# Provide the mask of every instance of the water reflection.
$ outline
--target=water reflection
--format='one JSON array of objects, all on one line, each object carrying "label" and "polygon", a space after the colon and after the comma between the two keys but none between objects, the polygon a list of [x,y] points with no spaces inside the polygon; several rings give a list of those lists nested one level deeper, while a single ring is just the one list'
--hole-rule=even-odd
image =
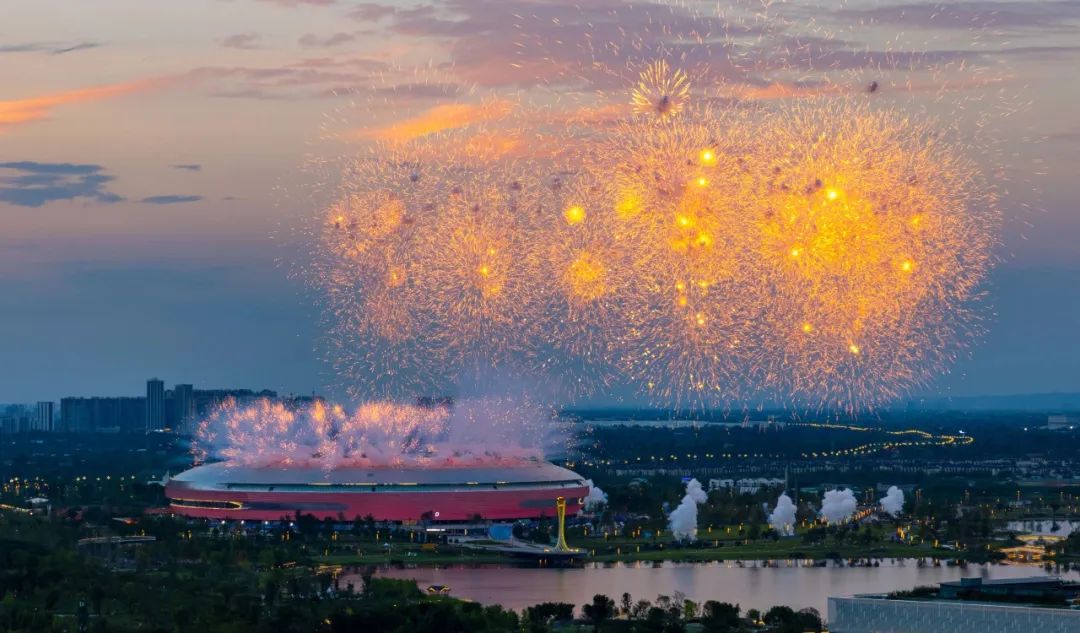
[{"label": "water reflection", "polygon": [[[590,600],[594,594],[602,593],[617,599],[626,591],[636,599],[654,600],[658,594],[671,595],[679,591],[697,602],[713,599],[739,604],[743,609],[753,608],[764,609],[779,603],[796,608],[813,607],[824,613],[828,596],[886,592],[970,577],[989,579],[1044,575],[1049,573],[1038,565],[968,565],[964,568],[914,559],[883,559],[876,566],[866,561],[856,565],[828,563],[825,567],[812,561],[723,561],[702,563],[643,562],[591,564],[581,568],[547,569],[496,566],[477,567],[455,566],[440,568],[385,568],[378,571],[381,576],[415,579],[422,588],[431,585],[448,585],[452,596],[488,604],[498,604],[518,610],[544,601],[567,602],[580,605]],[[1056,572],[1066,578],[1080,581],[1080,572]]]}]

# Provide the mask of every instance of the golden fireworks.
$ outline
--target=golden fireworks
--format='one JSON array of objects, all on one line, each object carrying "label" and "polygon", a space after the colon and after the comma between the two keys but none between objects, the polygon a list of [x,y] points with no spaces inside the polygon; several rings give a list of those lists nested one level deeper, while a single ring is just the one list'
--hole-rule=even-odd
[{"label": "golden fireworks", "polygon": [[680,114],[690,98],[690,83],[685,73],[681,69],[670,70],[665,60],[659,60],[647,66],[641,73],[637,84],[631,94],[631,101],[635,113],[660,120],[670,119]]},{"label": "golden fireworks", "polygon": [[723,108],[691,100],[689,77],[660,61],[645,68],[632,92],[634,116],[574,136],[566,163],[477,156],[490,132],[473,125],[378,148],[349,169],[339,201],[326,210],[317,278],[329,295],[339,366],[361,391],[403,395],[450,386],[471,360],[552,376],[572,396],[615,382],[631,382],[660,404],[711,405],[760,397],[849,408],[879,403],[924,383],[948,364],[976,323],[971,307],[990,264],[999,220],[992,197],[960,145],[938,134],[932,122],[871,106],[865,97],[795,99],[767,109]]},{"label": "golden fireworks", "polygon": [[954,145],[939,138],[932,127],[888,111],[874,111],[864,100],[814,100],[790,103],[761,136],[762,150],[755,154],[754,198],[759,201],[752,240],[757,246],[756,259],[765,265],[770,333],[764,338],[773,349],[765,357],[778,391],[796,399],[842,406],[886,401],[927,380],[949,363],[973,323],[969,308],[992,260],[999,217],[972,163]]}]

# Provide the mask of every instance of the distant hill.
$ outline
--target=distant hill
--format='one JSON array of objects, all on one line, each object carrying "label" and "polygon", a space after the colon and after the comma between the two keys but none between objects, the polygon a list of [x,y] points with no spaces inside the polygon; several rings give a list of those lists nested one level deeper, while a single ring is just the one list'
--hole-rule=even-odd
[{"label": "distant hill", "polygon": [[[1047,412],[1080,412],[1080,392],[1067,392],[1065,393],[1049,393],[998,395],[968,396],[941,398],[930,398],[908,401],[906,408],[940,410],[985,410]],[[894,408],[905,408],[904,404]]]},{"label": "distant hill", "polygon": [[[576,415],[588,420],[627,421],[658,421],[667,420],[730,422],[747,420],[790,419],[794,416],[806,419],[836,416],[840,418],[849,417],[849,412],[785,408],[769,402],[752,408],[733,406],[729,408],[705,410],[682,410],[630,405],[600,405],[569,407],[562,409],[563,414]],[[931,397],[900,401],[876,410],[876,416],[901,415],[914,411],[951,412],[993,411],[1046,414],[1065,413],[1080,413],[1080,392]]]}]

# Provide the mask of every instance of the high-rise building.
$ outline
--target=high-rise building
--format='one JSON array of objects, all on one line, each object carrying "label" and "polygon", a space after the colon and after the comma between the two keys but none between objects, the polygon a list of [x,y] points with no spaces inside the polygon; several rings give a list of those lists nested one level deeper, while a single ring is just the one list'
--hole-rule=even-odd
[{"label": "high-rise building", "polygon": [[172,391],[172,408],[171,415],[167,416],[169,418],[170,426],[175,429],[185,429],[195,416],[195,402],[193,385],[189,384],[177,384]]},{"label": "high-rise building", "polygon": [[145,430],[148,432],[161,430],[165,428],[165,395],[164,382],[158,378],[153,378],[147,381],[146,396],[146,405]]},{"label": "high-rise building", "polygon": [[61,421],[60,426],[61,431],[72,433],[92,432],[95,430],[91,414],[91,410],[87,403],[89,399],[83,398],[67,397],[60,400]]},{"label": "high-rise building", "polygon": [[39,401],[36,406],[37,412],[34,429],[40,431],[50,432],[55,430],[54,423],[54,403],[51,401]]},{"label": "high-rise building", "polygon": [[[73,433],[148,432],[170,429],[179,432],[192,432],[193,422],[210,415],[228,401],[244,406],[262,399],[277,400],[277,393],[270,390],[257,391],[246,389],[199,390],[188,384],[179,384],[170,390],[165,390],[163,381],[155,378],[147,381],[146,397],[67,397],[60,400],[59,424],[53,423],[49,428]],[[38,412],[22,407],[10,407],[0,415],[0,432],[21,432],[37,426],[37,414],[47,414],[39,409],[53,403],[40,403]],[[311,397],[284,401],[297,407]],[[15,413],[25,410],[25,421]]]},{"label": "high-rise building", "polygon": [[33,413],[26,407],[22,405],[8,405],[0,414],[0,431],[6,434],[17,433],[23,433],[32,430],[35,424],[35,418]]},{"label": "high-rise building", "polygon": [[61,399],[61,429],[67,432],[78,433],[101,432],[141,432],[145,430],[146,407],[146,399],[140,397],[80,398],[70,397]]}]

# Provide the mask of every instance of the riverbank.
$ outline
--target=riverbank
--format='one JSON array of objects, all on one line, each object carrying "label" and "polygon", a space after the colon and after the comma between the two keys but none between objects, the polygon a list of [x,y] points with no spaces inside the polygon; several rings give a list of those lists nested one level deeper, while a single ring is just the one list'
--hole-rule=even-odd
[{"label": "riverbank", "polygon": [[[581,563],[594,563],[754,561],[800,560],[823,561],[833,560],[854,561],[868,561],[888,559],[923,559],[945,561],[984,561],[988,558],[985,551],[975,552],[923,545],[912,545],[896,543],[874,544],[870,546],[823,544],[810,545],[794,540],[712,543],[696,547],[667,543],[651,544],[647,543],[612,545],[601,542],[572,543],[582,550]],[[386,548],[368,543],[358,545],[354,552],[336,552],[314,557],[321,564],[350,566],[383,565],[432,566],[453,564],[464,565],[487,565],[491,564],[528,565],[517,558],[494,552],[443,545],[425,549],[420,544],[404,544]]]}]

